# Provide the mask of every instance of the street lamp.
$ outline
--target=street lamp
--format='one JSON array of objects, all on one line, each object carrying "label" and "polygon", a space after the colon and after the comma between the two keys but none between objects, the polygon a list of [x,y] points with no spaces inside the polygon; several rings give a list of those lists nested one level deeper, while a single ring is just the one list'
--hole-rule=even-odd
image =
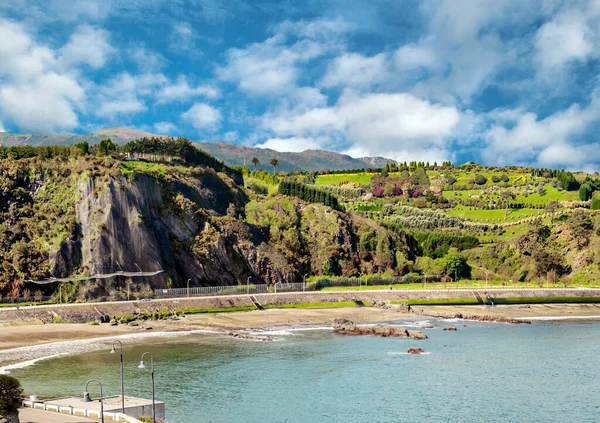
[{"label": "street lamp", "polygon": [[188,279],[187,282],[187,295],[188,299],[190,295],[190,284],[189,286],[191,279]]},{"label": "street lamp", "polygon": [[98,384],[100,388],[100,413],[101,423],[104,423],[103,402],[103,395],[102,386],[101,382],[95,379],[91,379],[86,383],[85,387],[85,391],[83,395],[83,400],[82,398],[81,402],[93,402],[93,401],[90,397],[90,395],[88,389],[88,384],[91,382],[99,383]]},{"label": "street lamp", "polygon": [[309,274],[304,274],[303,277],[303,291],[305,291],[306,285],[306,276]]},{"label": "street lamp", "polygon": [[130,286],[132,282],[130,279],[127,283],[127,299],[129,302],[130,298]]},{"label": "street lamp", "polygon": [[146,366],[144,361],[144,357],[147,353],[150,357],[151,361],[151,368],[152,390],[152,423],[156,423],[155,416],[155,385],[154,366],[153,357],[151,353],[147,352],[144,352],[142,356],[140,364],[138,367],[140,369],[146,369]]},{"label": "street lamp", "polygon": [[252,277],[253,276],[249,276],[247,279],[247,293],[249,296],[249,286],[250,280]]},{"label": "street lamp", "polygon": [[123,346],[121,341],[117,340],[113,342],[112,347],[110,353],[112,354],[116,354],[115,344],[118,343],[120,347],[120,365],[121,385],[121,391],[122,409],[122,413],[125,414],[124,397],[124,376],[123,355]]}]

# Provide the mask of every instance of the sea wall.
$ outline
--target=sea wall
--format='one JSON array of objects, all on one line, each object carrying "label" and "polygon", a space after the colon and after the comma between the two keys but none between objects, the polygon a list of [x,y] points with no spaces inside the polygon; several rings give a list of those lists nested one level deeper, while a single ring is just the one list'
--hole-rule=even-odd
[{"label": "sea wall", "polygon": [[[213,308],[254,307],[249,295],[232,295],[230,296],[200,297],[161,299],[151,301],[107,302],[38,306],[12,307],[0,308],[0,323],[22,322],[38,320],[48,323],[56,321],[71,322],[88,322],[106,314],[111,317],[129,314]],[[473,299],[478,295],[482,298],[522,298],[549,297],[593,297],[600,296],[600,290],[596,289],[560,288],[558,289],[490,289],[468,290],[464,289],[440,290],[392,290],[388,291],[302,292],[271,294],[259,294],[251,295],[263,306],[278,306],[289,304],[356,301],[354,302],[376,303],[414,299],[453,299],[458,298]]]}]

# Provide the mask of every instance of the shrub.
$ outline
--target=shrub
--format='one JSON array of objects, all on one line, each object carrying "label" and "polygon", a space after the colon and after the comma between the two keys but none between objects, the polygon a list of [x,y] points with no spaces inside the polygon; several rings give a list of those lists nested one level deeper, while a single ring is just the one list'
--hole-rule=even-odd
[{"label": "shrub", "polygon": [[23,394],[23,390],[18,380],[8,375],[0,375],[0,415],[17,411],[21,403],[21,398]]},{"label": "shrub", "polygon": [[597,195],[592,198],[592,199],[590,207],[591,210],[600,210],[600,196]]},{"label": "shrub", "polygon": [[479,174],[477,175],[476,175],[474,179],[474,183],[478,185],[485,185],[487,181],[487,178],[484,176]]},{"label": "shrub", "polygon": [[501,178],[496,175],[493,175],[491,178],[492,182],[495,183],[496,183],[500,182]]}]

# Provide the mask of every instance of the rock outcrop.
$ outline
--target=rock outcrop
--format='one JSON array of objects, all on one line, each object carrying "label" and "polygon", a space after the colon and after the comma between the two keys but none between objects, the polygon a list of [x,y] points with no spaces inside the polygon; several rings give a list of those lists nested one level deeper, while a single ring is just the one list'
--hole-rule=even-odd
[{"label": "rock outcrop", "polygon": [[373,325],[356,325],[353,321],[346,319],[335,319],[333,323],[333,329],[335,333],[346,335],[362,335],[384,337],[388,337],[409,338],[417,340],[427,339],[428,337],[422,332],[414,330],[409,330],[405,328],[393,326]]},{"label": "rock outcrop", "polygon": [[409,353],[407,354],[414,354],[412,355],[423,354],[425,351],[423,349],[414,347],[410,347],[407,352]]}]

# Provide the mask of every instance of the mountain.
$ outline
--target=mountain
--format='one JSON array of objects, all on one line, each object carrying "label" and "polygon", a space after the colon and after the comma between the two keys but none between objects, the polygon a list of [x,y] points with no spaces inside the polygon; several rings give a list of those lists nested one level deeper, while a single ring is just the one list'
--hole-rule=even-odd
[{"label": "mountain", "polygon": [[[221,142],[196,142],[196,146],[206,151],[229,165],[241,165],[245,164],[252,166],[251,161],[255,156],[260,162],[258,168],[271,170],[270,161],[274,158],[279,161],[278,169],[285,172],[298,171],[316,171],[325,169],[334,170],[369,168],[379,168],[392,161],[382,157],[370,157],[354,158],[348,155],[325,150],[306,150],[302,152],[281,152],[274,150],[249,147]],[[79,135],[66,134],[56,135],[0,133],[0,145],[10,146],[27,145],[39,146],[50,145],[72,145],[86,141],[91,144],[98,143],[101,139],[109,138],[117,144],[123,144],[134,139],[146,137],[164,137],[168,135],[159,135],[127,128],[108,128],[87,134]]]}]

